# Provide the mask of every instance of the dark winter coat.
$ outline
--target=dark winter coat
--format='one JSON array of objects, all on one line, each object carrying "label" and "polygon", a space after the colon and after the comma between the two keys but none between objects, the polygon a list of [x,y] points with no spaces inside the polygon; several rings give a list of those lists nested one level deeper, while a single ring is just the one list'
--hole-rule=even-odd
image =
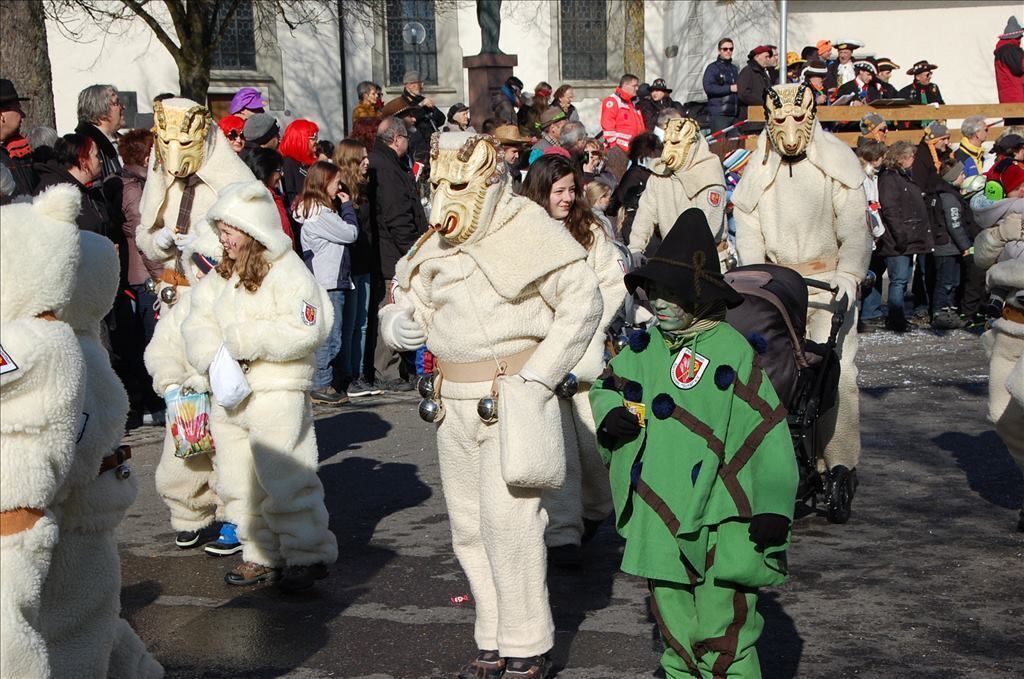
[{"label": "dark winter coat", "polygon": [[623,241],[628,243],[632,224],[638,207],[639,201],[651,173],[646,167],[634,163],[627,170],[613,192],[605,212],[609,219],[614,222],[618,219],[620,209],[625,211],[621,232]]},{"label": "dark winter coat", "polygon": [[[916,80],[898,91],[899,97],[908,99],[914,104],[930,104],[937,103],[941,105],[945,104],[940,91],[936,84],[932,83],[926,86],[921,86]],[[905,121],[900,123],[899,127],[903,129],[923,129],[929,121]]]},{"label": "dark winter coat", "polygon": [[80,121],[74,133],[85,136],[93,140],[97,145],[101,160],[101,167],[100,180],[104,180],[109,177],[118,173],[122,167],[118,152],[115,146],[97,126],[88,122]]},{"label": "dark winter coat", "polygon": [[[911,175],[920,188],[927,193],[934,193],[943,182],[937,170],[928,143],[923,141],[917,146],[911,171]],[[953,153],[948,147],[945,151],[936,150],[937,156],[940,163]]]},{"label": "dark winter coat", "polygon": [[38,177],[33,169],[33,161],[31,149],[24,137],[19,135],[8,139],[6,143],[0,144],[0,162],[10,170],[15,183],[15,189],[13,194],[4,198],[12,198],[16,196],[30,196],[34,194],[38,181]]},{"label": "dark winter coat", "polygon": [[426,230],[427,222],[414,180],[394,150],[378,139],[369,155],[369,175],[368,192],[371,220],[371,239],[378,255],[379,271],[384,279],[392,279],[395,274],[395,265]]},{"label": "dark winter coat", "polygon": [[645,99],[640,102],[637,107],[643,118],[647,131],[653,131],[656,125],[659,114],[663,111],[670,108],[677,110],[682,114],[683,110],[682,105],[672,99],[667,94],[662,100],[657,102],[652,99]]},{"label": "dark winter coat", "polygon": [[425,98],[423,95],[416,95],[411,93],[407,90],[403,90],[401,97],[410,107],[418,107],[421,111],[416,118],[416,126],[422,136],[427,140],[427,144],[429,144],[429,140],[433,133],[438,131],[446,124],[446,118],[443,112],[434,107],[423,107],[421,104]]},{"label": "dark winter coat", "polygon": [[739,116],[740,109],[738,93],[731,91],[730,86],[737,83],[739,74],[736,65],[730,60],[725,60],[718,58],[707,66],[704,73],[702,83],[704,91],[708,99],[708,114],[715,116]]},{"label": "dark winter coat", "polygon": [[935,225],[934,234],[935,249],[934,254],[938,256],[953,256],[961,254],[972,246],[971,239],[967,231],[965,221],[965,206],[957,188],[944,181],[932,197],[931,204],[933,219]]},{"label": "dark winter coat", "polygon": [[934,247],[934,241],[929,210],[924,194],[918,185],[914,183],[907,171],[901,169],[885,168],[879,176],[879,200],[885,231],[878,241],[876,254],[886,257],[893,256],[931,253]]},{"label": "dark winter coat", "polygon": [[504,85],[500,90],[492,95],[491,102],[492,116],[503,124],[509,124],[514,125],[518,124],[515,96],[511,89]]},{"label": "dark winter coat", "polygon": [[1024,102],[1024,50],[1021,46],[1021,38],[999,40],[994,51],[996,84],[1000,103],[1017,103]]},{"label": "dark winter coat", "polygon": [[740,71],[737,80],[738,91],[737,95],[740,103],[749,106],[762,106],[765,93],[773,84],[767,70],[751,59],[746,66]]},{"label": "dark winter coat", "polygon": [[880,80],[876,78],[875,81],[878,85],[881,94],[881,98],[886,99],[894,99],[899,98],[899,91],[892,84]]},{"label": "dark winter coat", "polygon": [[853,100],[859,100],[863,102],[868,103],[875,101],[883,97],[881,90],[878,85],[877,81],[873,79],[865,88],[862,85],[857,79],[846,83],[837,89],[835,99],[851,94],[856,95]]}]

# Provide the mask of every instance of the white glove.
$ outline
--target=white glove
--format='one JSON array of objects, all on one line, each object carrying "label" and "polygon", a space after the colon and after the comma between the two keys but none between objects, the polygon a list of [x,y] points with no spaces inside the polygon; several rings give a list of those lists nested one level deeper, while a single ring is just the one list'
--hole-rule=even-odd
[{"label": "white glove", "polygon": [[426,332],[419,323],[415,321],[410,312],[396,316],[392,327],[394,340],[400,349],[410,351],[415,350],[424,345],[427,339]]},{"label": "white glove", "polygon": [[182,383],[181,387],[183,391],[189,391],[197,393],[208,393],[210,389],[208,380],[206,376],[197,374],[188,378]]},{"label": "white glove", "polygon": [[846,312],[851,311],[856,303],[858,298],[859,283],[855,277],[850,274],[839,271],[833,276],[830,282],[830,288],[836,292],[836,303],[842,303],[845,295],[845,308]]},{"label": "white glove", "polygon": [[175,236],[173,232],[165,226],[154,234],[154,243],[156,247],[162,250],[170,249],[175,242]]},{"label": "white glove", "polygon": [[181,234],[175,233],[172,240],[179,250],[184,250],[198,239],[197,235],[190,233]]},{"label": "white glove", "polygon": [[176,389],[179,389],[181,385],[177,384],[171,384],[166,387],[163,393],[165,399],[168,394]]}]

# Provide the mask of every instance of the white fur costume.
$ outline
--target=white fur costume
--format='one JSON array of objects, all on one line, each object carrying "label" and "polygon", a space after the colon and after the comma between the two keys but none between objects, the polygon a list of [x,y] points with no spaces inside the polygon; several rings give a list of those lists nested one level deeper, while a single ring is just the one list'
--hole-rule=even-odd
[{"label": "white fur costume", "polygon": [[607,517],[613,510],[608,471],[596,447],[596,429],[589,401],[589,386],[595,382],[603,371],[606,339],[605,330],[622,308],[626,294],[623,278],[627,267],[623,252],[613,245],[601,225],[594,223],[591,228],[595,241],[587,255],[587,264],[597,274],[603,307],[598,329],[588,346],[583,358],[572,371],[582,386],[571,400],[571,425],[575,434],[577,451],[567,450],[566,481],[562,488],[545,493],[544,506],[548,513],[549,521],[545,534],[546,544],[551,547],[562,545],[580,545],[585,520],[600,521]]},{"label": "white fur costume", "polygon": [[[74,187],[58,185],[42,193],[31,203],[16,203],[0,208],[0,344],[0,509],[3,513],[0,543],[0,678],[20,679],[51,676],[48,651],[39,626],[41,594],[58,538],[58,524],[52,510],[75,457],[75,442],[81,428],[85,362],[71,326],[52,318],[72,297],[80,251],[76,218],[82,197]],[[13,510],[35,510],[37,518],[12,527]]]},{"label": "white fur costume", "polygon": [[[112,305],[117,288],[119,265],[115,249],[109,240],[95,233],[81,232],[81,258],[78,268],[78,283],[71,301],[59,316],[74,329],[85,360],[84,426],[76,446],[76,455],[55,510],[60,533],[42,595],[40,627],[49,649],[51,668],[54,677],[137,677],[141,679],[163,677],[163,668],[147,653],[145,646],[126,622],[119,619],[121,574],[114,530],[137,496],[137,480],[132,476],[121,480],[113,468],[99,475],[102,460],[120,444],[128,409],[127,393],[111,367],[108,353],[100,341],[100,322]],[[119,674],[108,671],[116,648],[117,658],[113,665],[122,669]]]},{"label": "white fur costume", "polygon": [[689,208],[696,207],[704,212],[716,241],[720,242],[726,239],[725,222],[726,194],[724,172],[720,158],[712,153],[705,139],[698,133],[698,137],[682,166],[674,172],[660,159],[654,162],[651,175],[641,195],[630,233],[629,248],[633,253],[643,253],[655,232],[664,240],[680,214]]},{"label": "white fur costume", "polygon": [[[839,262],[805,275],[837,286],[852,299],[837,341],[841,367],[837,409],[821,416],[824,429],[832,432],[825,450],[825,461],[829,469],[840,464],[853,469],[860,458],[859,400],[855,359],[857,350],[856,315],[857,286],[867,269],[873,241],[864,226],[866,202],[863,186],[864,173],[851,149],[825,130],[814,120],[805,158],[793,163],[784,162],[763,131],[732,198],[736,228],[736,247],[740,265],[768,262],[799,268],[811,262]],[[812,341],[823,342],[828,338],[834,306],[831,293],[811,290],[806,334]],[[829,420],[835,418],[834,430]]]},{"label": "white fur costume", "polygon": [[[989,417],[1019,467],[1024,471],[1024,324],[1000,317],[983,336],[983,344],[990,359],[989,376]],[[1020,258],[997,261],[1008,243],[1024,239],[1024,207],[1007,213],[995,226],[983,230],[975,240],[975,262],[981,267],[988,268],[986,279],[988,287],[1007,287],[1006,304],[1018,311],[1024,311],[1024,261]],[[1024,206],[1024,199],[1017,199],[1019,205]]]},{"label": "white fur costume", "polygon": [[324,341],[332,322],[332,307],[326,293],[292,249],[290,240],[281,229],[277,209],[267,189],[258,181],[229,185],[207,215],[212,222],[222,221],[247,233],[265,246],[270,269],[257,290],[251,293],[238,284],[237,273],[226,281],[214,272],[204,278],[193,292],[192,308],[183,328],[189,362],[205,376],[222,342],[233,359],[248,362],[246,377],[253,393],[233,410],[214,404],[211,425],[218,458],[218,493],[224,502],[226,518],[237,525],[245,560],[271,567],[333,563],[337,558],[337,539],[329,530],[322,484],[317,475],[318,454],[313,427],[312,406],[307,393],[312,385],[315,348]]},{"label": "white fur costume", "polygon": [[[183,459],[175,455],[176,441],[167,426],[163,446],[155,477],[157,491],[171,512],[171,524],[175,531],[195,531],[207,527],[224,514],[222,504],[216,493],[215,453],[196,455]],[[191,308],[191,293],[179,291],[178,300],[172,307],[165,305],[153,336],[144,354],[146,367],[153,379],[154,390],[161,395],[175,386],[203,384],[204,380],[188,362],[182,328]],[[193,286],[199,282],[199,270],[190,261],[185,272]],[[196,250],[206,244],[205,237],[185,250],[182,261],[188,260]],[[223,254],[218,242],[215,247],[201,253],[219,260]],[[216,272],[210,272],[209,276],[217,276]]]},{"label": "white fur costume", "polygon": [[[398,350],[411,350],[395,334],[404,319],[413,318],[425,331],[428,345],[440,363],[469,363],[504,358],[533,348],[534,352],[514,380],[526,380],[521,399],[507,405],[531,411],[557,398],[552,391],[581,358],[596,332],[601,312],[596,277],[585,261],[585,253],[566,230],[533,201],[512,195],[503,161],[494,162],[493,139],[481,134],[469,163],[454,168],[457,174],[490,153],[491,169],[497,167],[487,184],[475,173],[466,201],[478,200],[469,237],[455,246],[436,234],[427,237],[397,264],[393,301],[379,312],[381,337]],[[546,586],[545,514],[538,489],[507,486],[501,473],[501,421],[485,425],[477,413],[477,400],[490,393],[491,379],[479,382],[442,382],[440,395],[447,413],[436,429],[440,470],[451,526],[454,551],[469,580],[476,603],[475,639],[479,649],[498,650],[505,657],[527,657],[544,653],[554,645],[554,629]],[[534,429],[515,432],[553,455],[565,455],[562,426],[568,407],[562,404],[563,418],[536,422]],[[434,212],[446,212],[444,197],[451,194],[452,177],[438,173],[432,221],[442,227],[450,222],[434,219]],[[472,134],[448,133],[434,139],[447,154],[475,142]]]}]

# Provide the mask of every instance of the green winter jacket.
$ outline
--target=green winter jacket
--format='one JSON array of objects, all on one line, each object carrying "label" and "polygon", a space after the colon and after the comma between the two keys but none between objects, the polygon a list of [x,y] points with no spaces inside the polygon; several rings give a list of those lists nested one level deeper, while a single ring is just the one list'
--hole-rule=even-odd
[{"label": "green winter jacket", "polygon": [[[689,584],[701,583],[707,562],[709,532],[717,532],[714,553],[716,577],[751,587],[779,584],[786,578],[786,544],[759,552],[749,538],[749,520],[754,514],[773,513],[792,519],[798,476],[794,452],[786,420],[786,413],[747,340],[724,322],[690,340],[678,352],[671,352],[658,328],[635,334],[589,393],[595,422],[601,423],[609,411],[627,401],[644,404],[647,423],[637,438],[614,449],[599,447],[608,465],[619,533],[627,540],[621,570],[646,578]],[[698,355],[695,366],[688,361],[693,351]]]}]

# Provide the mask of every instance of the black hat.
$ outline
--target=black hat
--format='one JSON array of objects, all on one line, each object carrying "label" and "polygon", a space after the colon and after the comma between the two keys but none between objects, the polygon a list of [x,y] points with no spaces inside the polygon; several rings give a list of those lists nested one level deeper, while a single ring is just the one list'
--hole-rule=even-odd
[{"label": "black hat", "polygon": [[505,85],[519,92],[522,91],[524,86],[522,82],[519,78],[514,76],[510,76],[505,82]]},{"label": "black hat", "polygon": [[19,97],[17,90],[11,80],[7,79],[0,79],[0,106],[10,105],[15,102],[26,101],[31,99],[27,97]]},{"label": "black hat", "polygon": [[668,94],[670,94],[673,90],[667,87],[666,83],[664,79],[659,78],[654,80],[650,87],[650,91],[662,91]]},{"label": "black hat", "polygon": [[453,119],[456,114],[460,112],[469,110],[468,106],[461,102],[458,102],[450,107],[447,114],[447,119],[449,123],[454,123]]},{"label": "black hat", "polygon": [[906,71],[907,75],[915,76],[922,73],[936,70],[939,66],[929,63],[926,59],[915,63],[910,69]]},{"label": "black hat", "polygon": [[625,284],[630,293],[647,282],[656,282],[669,288],[680,295],[682,299],[695,305],[721,301],[731,308],[739,305],[743,298],[724,280],[721,270],[717,248],[704,212],[697,208],[689,208],[678,217],[674,225],[657,250],[644,266],[625,276]]}]

